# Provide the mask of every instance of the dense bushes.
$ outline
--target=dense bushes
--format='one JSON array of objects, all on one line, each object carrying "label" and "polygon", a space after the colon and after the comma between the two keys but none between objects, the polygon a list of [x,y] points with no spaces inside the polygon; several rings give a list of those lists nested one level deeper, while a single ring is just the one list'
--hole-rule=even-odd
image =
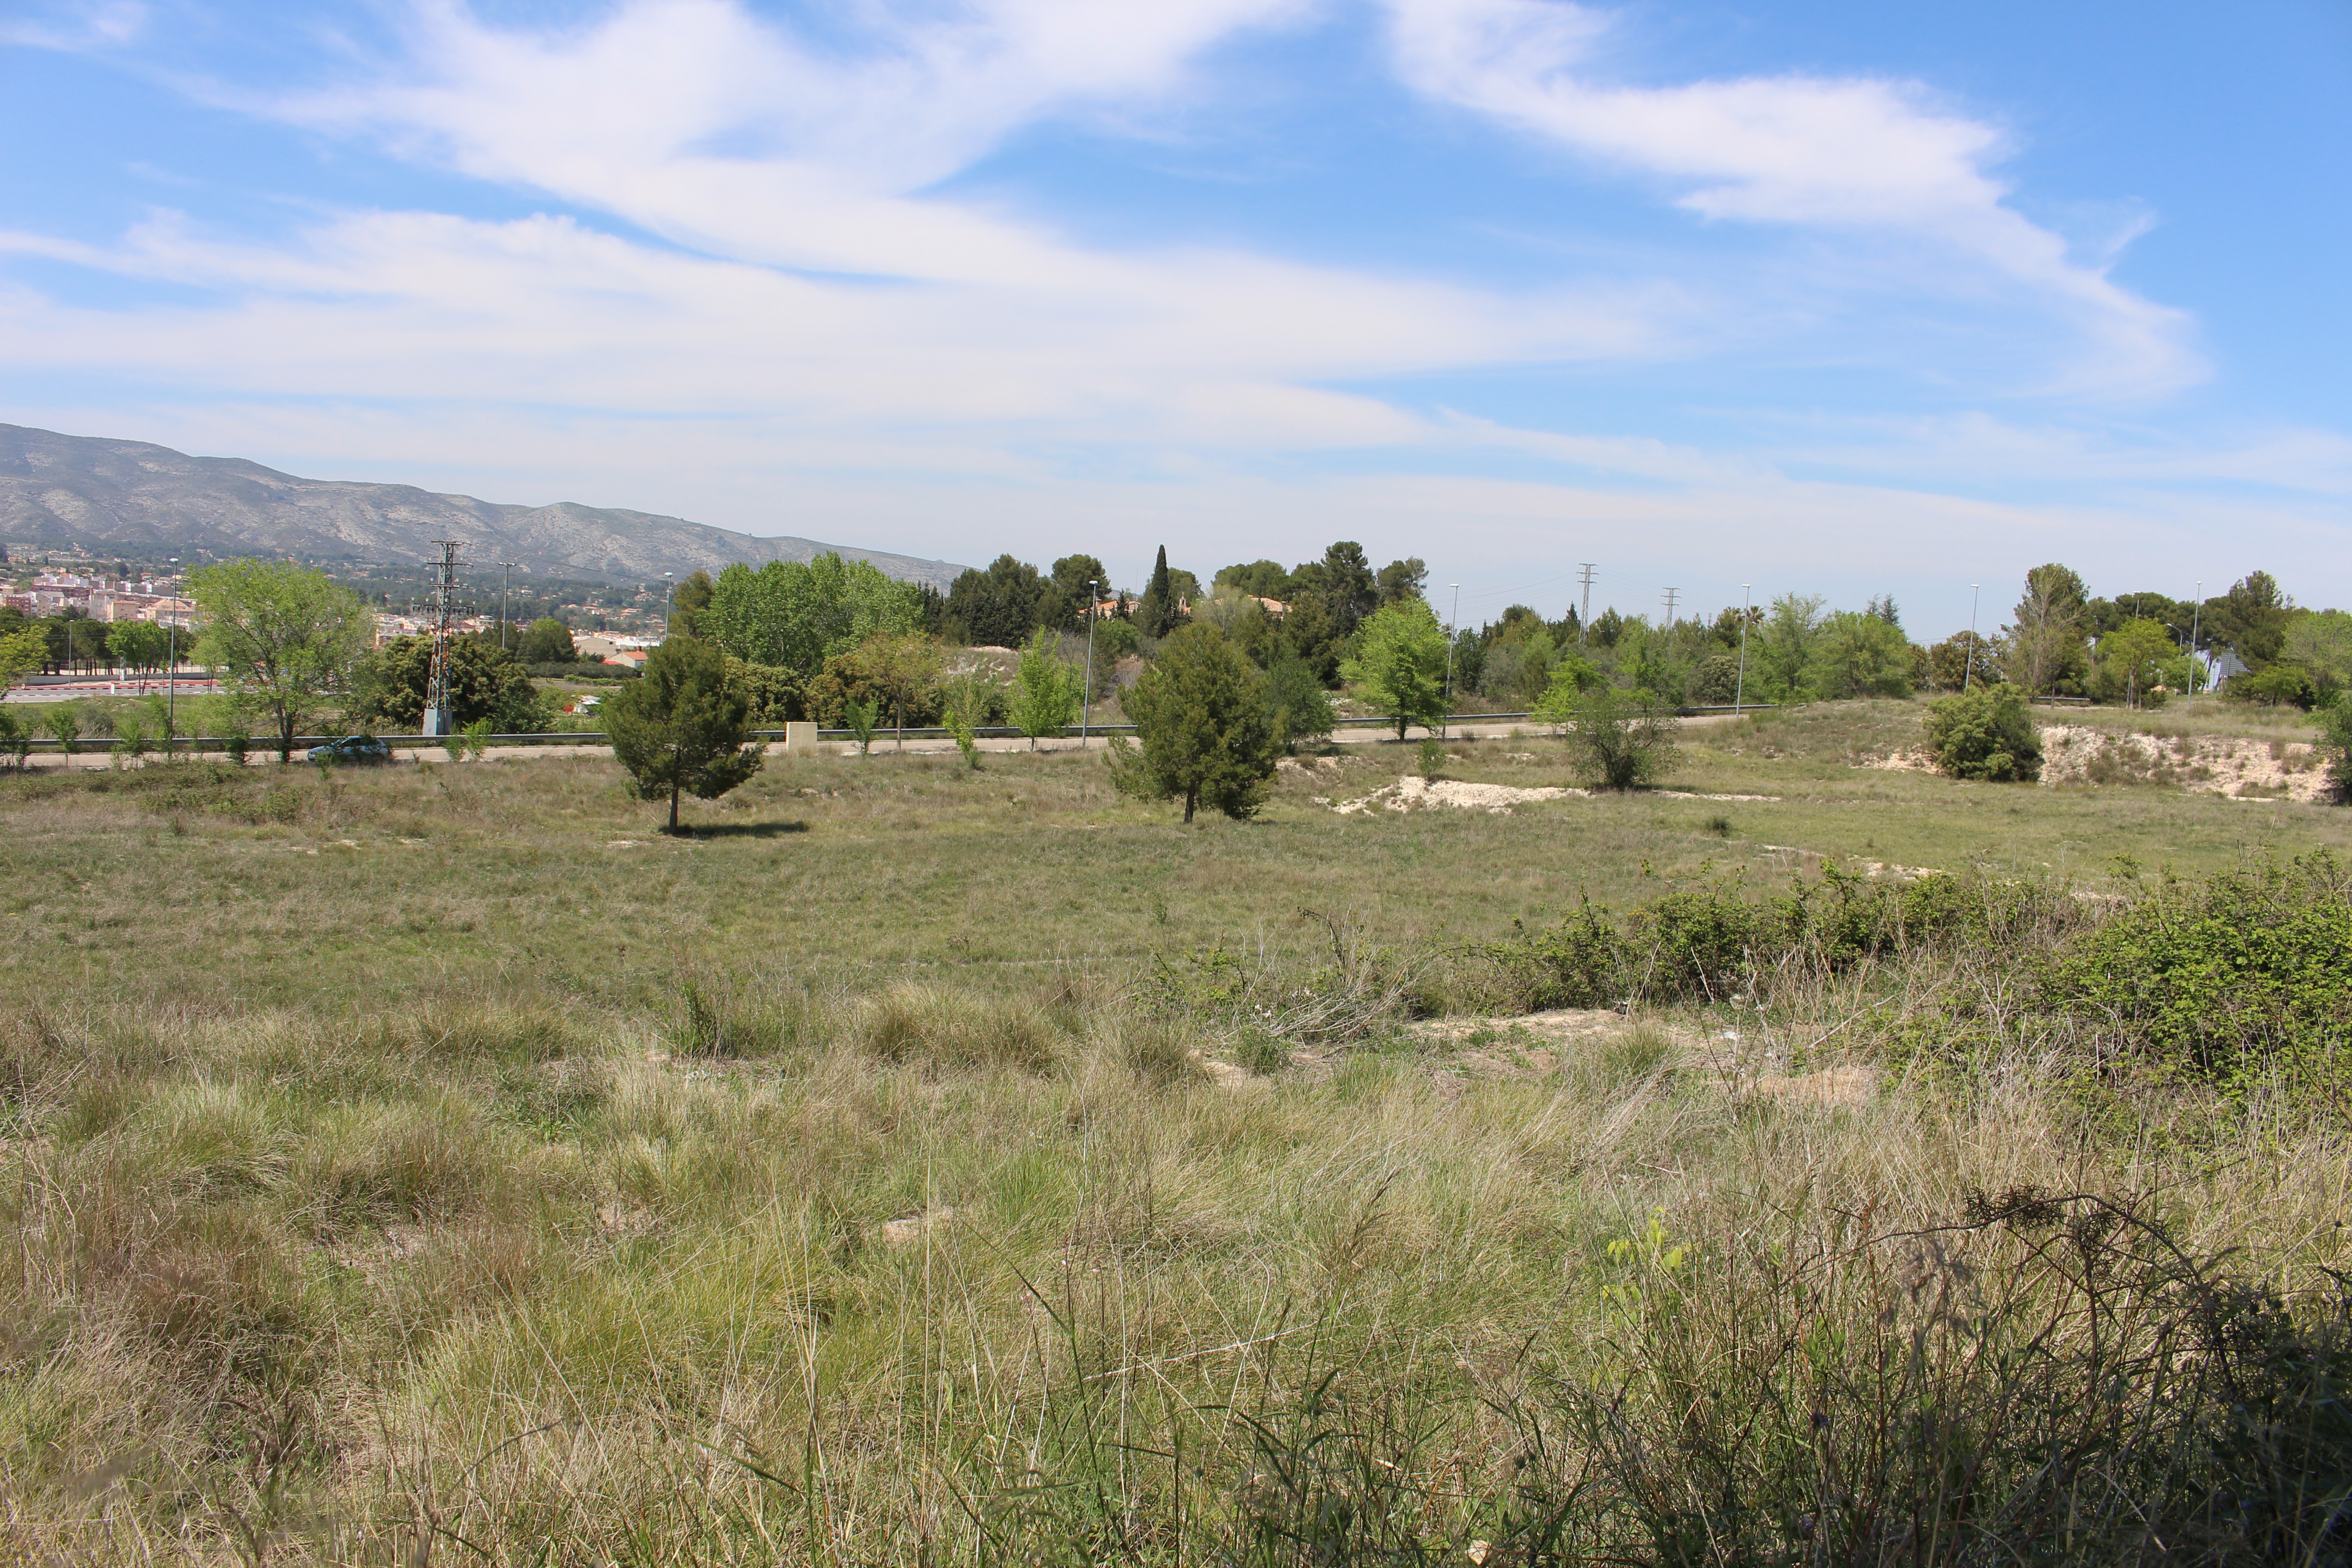
[{"label": "dense bushes", "polygon": [[[2332,1089],[2352,1041],[2352,877],[2327,853],[2192,882],[2171,881],[2111,907],[2042,884],[1939,874],[1897,884],[1827,872],[1819,884],[1796,883],[1777,897],[1751,899],[1739,885],[1675,892],[1621,917],[1589,902],[1558,926],[1481,948],[1532,1008],[1769,1000],[1784,982],[1810,983],[1874,958],[1936,952],[1990,965],[2009,994],[2007,1026],[2048,1040],[2073,1040],[2089,1058],[2231,1088],[2260,1079]],[[1960,987],[1937,1005],[1926,1031],[1948,1049],[1985,1005]]]},{"label": "dense bushes", "polygon": [[2013,687],[2004,684],[1977,689],[1931,703],[1926,722],[1928,745],[1939,770],[1951,777],[1989,782],[2030,782],[2039,777],[2042,762],[2039,735],[2023,696]]},{"label": "dense bushes", "polygon": [[2256,1068],[2324,1069],[2352,1039],[2352,883],[2332,856],[2324,851],[2294,861],[2217,876],[2203,883],[2169,883],[2068,944],[2043,984],[2046,1005],[2076,1016],[2111,1021],[2127,1033],[2138,1054],[2225,1083]]},{"label": "dense bushes", "polygon": [[2183,1247],[2146,1199],[2025,1189],[1971,1194],[1946,1224],[1880,1235],[1848,1248],[1790,1226],[1688,1247],[1659,1226],[1610,1249],[1624,1373],[1613,1382],[1565,1380],[1510,1406],[1527,1448],[1581,1450],[1583,1485],[1527,1487],[1515,1521],[1529,1560],[1723,1564],[2185,1562],[2344,1563],[2352,1556],[2343,1502],[2352,1472],[2352,1427],[2343,1403],[2352,1374],[2352,1307],[2340,1293],[2295,1305]]},{"label": "dense bushes", "polygon": [[1971,877],[1932,876],[1907,882],[1880,882],[1843,874],[1831,868],[1818,885],[1798,881],[1779,897],[1752,900],[1739,885],[1674,893],[1620,920],[1590,901],[1551,931],[1526,932],[1480,950],[1522,987],[1531,1006],[1615,1006],[1629,1003],[1717,1002],[1759,994],[1791,967],[1808,975],[1843,968],[1857,960],[1935,942],[2017,943],[2026,932],[2059,928],[2082,918],[2073,903],[2039,884],[1994,882]]},{"label": "dense bushes", "polygon": [[2318,710],[2313,718],[2319,732],[2315,749],[2327,769],[2329,780],[2338,803],[2352,803],[2352,694],[2347,694]]}]

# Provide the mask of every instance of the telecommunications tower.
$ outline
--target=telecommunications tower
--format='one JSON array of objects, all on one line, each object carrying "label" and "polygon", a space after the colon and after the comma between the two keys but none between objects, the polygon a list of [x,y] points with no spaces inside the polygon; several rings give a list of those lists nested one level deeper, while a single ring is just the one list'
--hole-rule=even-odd
[{"label": "telecommunications tower", "polygon": [[447,540],[432,542],[441,548],[442,557],[437,565],[437,578],[428,599],[433,641],[426,701],[419,731],[425,736],[446,735],[452,731],[449,688],[449,655],[454,623],[457,617],[457,573],[465,541]]}]

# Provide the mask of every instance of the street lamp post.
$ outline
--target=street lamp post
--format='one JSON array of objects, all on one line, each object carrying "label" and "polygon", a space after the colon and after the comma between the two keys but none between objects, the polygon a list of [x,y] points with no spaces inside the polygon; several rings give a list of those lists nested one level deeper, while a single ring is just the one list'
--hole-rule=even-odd
[{"label": "street lamp post", "polygon": [[2189,653],[2189,689],[2184,700],[2184,719],[2193,712],[2193,699],[2197,688],[2200,670],[2197,646],[2201,628],[2201,580],[2196,584],[2197,598],[2194,603]]},{"label": "street lamp post", "polygon": [[663,574],[665,581],[665,595],[659,626],[663,636],[663,640],[667,640],[669,631],[668,622],[673,612],[675,582],[674,573],[667,572]]},{"label": "street lamp post", "polygon": [[1444,687],[1444,718],[1447,722],[1441,725],[1441,736],[1446,735],[1451,714],[1451,682],[1454,660],[1455,644],[1458,635],[1459,583],[1451,585],[1454,592],[1453,606],[1448,626],[1447,661]]},{"label": "street lamp post", "polygon": [[1087,613],[1087,634],[1085,667],[1082,673],[1081,750],[1085,750],[1088,742],[1091,695],[1092,648],[1100,584],[1097,580],[1089,580],[1087,585],[1088,596]]},{"label": "street lamp post", "polygon": [[1968,642],[1964,647],[1964,669],[1963,694],[1969,689],[1972,673],[1972,666],[1980,590],[1980,584],[1972,584],[1972,604]]},{"label": "street lamp post", "polygon": [[501,599],[501,652],[506,651],[508,647],[508,629],[509,618],[509,587],[511,569],[515,563],[500,563],[502,573]]},{"label": "street lamp post", "polygon": [[1743,584],[1743,602],[1740,618],[1740,641],[1735,694],[1735,717],[1738,716],[1744,705],[1744,670],[1746,645],[1748,640],[1748,613],[1752,584]]}]

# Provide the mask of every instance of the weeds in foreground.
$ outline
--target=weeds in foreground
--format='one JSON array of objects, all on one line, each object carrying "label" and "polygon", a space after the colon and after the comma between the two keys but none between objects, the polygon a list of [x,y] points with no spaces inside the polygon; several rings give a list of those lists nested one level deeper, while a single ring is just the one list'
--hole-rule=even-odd
[{"label": "weeds in foreground", "polygon": [[[936,1562],[1316,1563],[2344,1562],[2352,1458],[2340,1394],[2351,1357],[2338,1212],[2352,1161],[2333,1101],[2306,1092],[2347,983],[2329,947],[2345,893],[2328,864],[2307,861],[2105,901],[2044,884],[1824,882],[1766,898],[1678,895],[1505,955],[1398,952],[1340,916],[1302,916],[1313,947],[1120,966],[1055,962],[984,987],[945,967],[863,991],[692,956],[593,996],[518,984],[343,1010],[188,1000],[144,1012],[71,990],[0,1020],[0,1277],[11,1309],[0,1343],[0,1533],[12,1555],[71,1561]],[[1547,1076],[1474,1081],[1373,1044],[1475,973],[1651,988]],[[1786,1043],[1777,1071],[1842,1058],[1881,1069],[1881,1090],[1844,1105],[1783,1099],[1699,1062],[1740,1030]],[[1317,1047],[1272,1081],[1203,1077],[1202,1057],[1289,1051]],[[2234,1011],[2198,1006],[2199,953],[2231,931]],[[2123,1054],[2192,1066],[2237,1053],[2232,1073],[2122,1074]],[[2125,1097],[2129,1118],[2084,1116],[2084,1079]],[[184,781],[248,804],[270,787]]]}]

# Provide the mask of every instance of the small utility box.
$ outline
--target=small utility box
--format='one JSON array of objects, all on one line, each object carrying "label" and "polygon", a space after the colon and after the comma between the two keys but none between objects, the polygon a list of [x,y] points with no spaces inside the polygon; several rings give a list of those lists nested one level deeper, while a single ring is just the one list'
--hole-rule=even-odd
[{"label": "small utility box", "polygon": [[788,721],[785,725],[784,751],[788,755],[814,753],[818,746],[818,725],[813,721]]}]

